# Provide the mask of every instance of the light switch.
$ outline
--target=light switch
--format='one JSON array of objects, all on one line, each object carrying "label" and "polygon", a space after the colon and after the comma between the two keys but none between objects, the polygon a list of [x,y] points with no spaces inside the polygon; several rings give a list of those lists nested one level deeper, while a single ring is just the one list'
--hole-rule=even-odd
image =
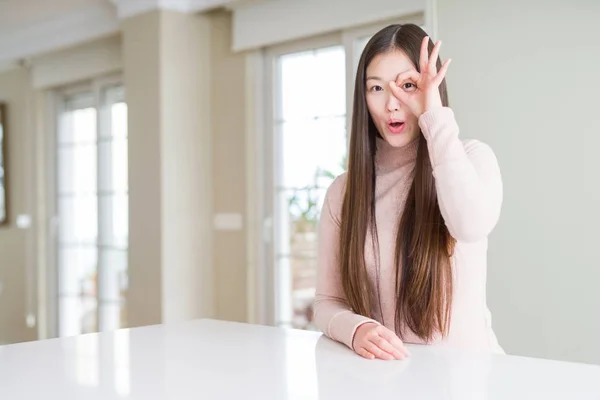
[{"label": "light switch", "polygon": [[214,226],[215,230],[226,231],[239,231],[243,229],[243,225],[242,216],[240,213],[219,213],[214,216]]}]

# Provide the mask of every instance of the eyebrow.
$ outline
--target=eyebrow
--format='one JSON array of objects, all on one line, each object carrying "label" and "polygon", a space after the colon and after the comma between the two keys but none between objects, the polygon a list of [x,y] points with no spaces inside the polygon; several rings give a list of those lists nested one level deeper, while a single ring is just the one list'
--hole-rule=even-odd
[{"label": "eyebrow", "polygon": [[379,77],[375,76],[369,76],[371,77],[367,77],[366,80],[366,81],[371,80],[377,80],[381,81],[384,80]]}]

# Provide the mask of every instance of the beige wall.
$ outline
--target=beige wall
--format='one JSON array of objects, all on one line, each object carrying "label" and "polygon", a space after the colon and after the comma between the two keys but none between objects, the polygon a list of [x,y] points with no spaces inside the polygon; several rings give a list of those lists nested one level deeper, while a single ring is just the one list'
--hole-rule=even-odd
[{"label": "beige wall", "polygon": [[125,67],[124,77],[126,89],[126,100],[128,104],[129,160],[129,197],[130,201],[129,220],[129,262],[130,288],[127,299],[129,326],[136,326],[160,323],[162,316],[161,260],[162,256],[161,235],[161,167],[160,136],[161,116],[160,87],[158,83],[160,78],[160,55],[157,43],[160,36],[160,13],[154,12],[127,20],[123,23],[123,63]]},{"label": "beige wall", "polygon": [[[246,224],[245,155],[245,56],[242,52],[235,54],[231,52],[232,19],[229,13],[223,12],[210,13],[211,29],[211,100],[213,168],[213,214],[224,213],[242,214],[242,219]],[[247,321],[247,293],[246,248],[246,229],[240,230],[214,230],[215,305],[217,318],[238,321]]]},{"label": "beige wall", "polygon": [[28,279],[27,268],[33,268],[32,229],[18,229],[15,224],[16,214],[31,213],[32,198],[31,163],[33,156],[33,149],[31,141],[31,130],[32,130],[30,105],[32,93],[29,72],[24,69],[15,69],[0,73],[0,102],[7,103],[7,120],[8,124],[7,137],[7,169],[9,197],[9,226],[0,226],[0,343],[6,343],[31,340],[36,338],[36,328],[28,328],[25,320],[28,309],[27,298],[35,300],[33,282]]},{"label": "beige wall", "polygon": [[211,203],[209,75],[209,23],[206,17],[166,11],[154,11],[128,19],[123,25],[123,45],[126,98],[129,110],[130,226],[128,315],[131,326],[165,323],[213,315],[213,292],[211,220]]},{"label": "beige wall", "polygon": [[212,187],[211,155],[210,61],[210,21],[203,15],[190,15],[174,12],[165,12],[162,19],[161,57],[162,127],[163,133],[161,143],[162,150],[163,208],[163,323],[213,316],[213,277],[211,215],[212,200],[210,194]]},{"label": "beige wall", "polygon": [[600,134],[596,120],[600,82],[596,77],[600,60],[597,39],[600,35],[600,3],[586,0],[564,1],[547,0],[488,2],[465,0],[439,0],[439,37],[444,43],[441,50],[442,56],[453,58],[448,74],[449,96],[464,137],[474,137],[489,143],[497,154],[503,175],[505,198],[500,222],[490,238],[488,278],[488,297],[500,343],[512,354],[595,363],[600,363],[600,263],[597,252],[600,220],[600,159],[596,154],[600,144]]},{"label": "beige wall", "polygon": [[[133,326],[164,321],[166,317],[158,310],[175,305],[194,303],[168,300],[181,296],[185,275],[203,282],[197,290],[210,292],[211,304],[206,304],[206,297],[197,300],[205,303],[194,315],[211,315],[219,319],[247,321],[246,230],[212,230],[213,216],[220,213],[241,214],[244,222],[246,202],[245,183],[245,55],[231,53],[231,15],[224,11],[216,11],[203,16],[192,17],[170,12],[146,14],[124,22],[124,61],[130,124],[130,224],[130,266],[131,270],[130,319]],[[196,254],[188,253],[186,265],[197,265],[198,269],[176,277],[174,268],[181,264],[182,245],[199,250]],[[161,214],[185,219],[194,218],[196,222],[181,231],[182,225],[164,217],[161,222],[147,216]],[[146,294],[155,289],[164,298],[162,305],[156,304]],[[165,249],[173,245],[171,256],[164,254]],[[190,57],[186,49],[196,49],[195,56]],[[172,288],[172,294],[164,293],[165,285]],[[173,194],[186,194],[186,198],[176,199]],[[176,132],[187,132],[193,136],[175,135]],[[166,202],[173,201],[170,211],[160,211],[170,206]],[[179,164],[186,153],[188,163]],[[196,212],[183,212],[181,205]],[[152,45],[157,40],[162,44],[160,48]],[[211,181],[209,190],[201,186]],[[196,207],[187,202],[195,198]],[[163,181],[158,186],[152,177]],[[206,256],[211,257],[212,262],[206,262]]]},{"label": "beige wall", "polygon": [[[186,265],[197,264],[198,270],[188,272],[204,283],[197,290],[209,291],[213,304],[206,304],[195,314],[210,315],[220,319],[247,321],[246,230],[212,230],[213,216],[220,213],[241,214],[244,222],[246,202],[245,183],[245,55],[231,53],[232,22],[230,12],[216,11],[203,16],[191,17],[176,13],[149,13],[124,22],[124,61],[130,122],[131,270],[132,275],[131,318],[133,326],[164,320],[156,304],[148,305],[148,290],[165,291],[165,285],[171,286],[174,294],[163,293],[162,311],[171,305],[191,304],[190,302],[170,301],[178,290],[181,297],[185,273],[178,278],[170,273],[178,265],[182,252],[177,248],[187,240],[197,241],[185,244],[188,249],[195,245],[197,254],[188,253]],[[195,218],[195,225],[186,225],[188,229],[203,228],[194,232],[181,230],[182,225],[163,218],[162,222],[147,217],[169,206],[172,199],[171,211],[161,212],[176,218]],[[172,249],[171,256],[164,254],[165,244]],[[186,194],[187,198],[175,199],[173,193]],[[175,132],[188,132],[194,136],[176,135]],[[179,164],[186,153],[188,164]],[[163,180],[158,187],[151,177]],[[196,212],[183,212],[181,205]],[[191,58],[186,49],[196,49]],[[196,206],[186,202],[195,198]],[[157,39],[162,47],[152,46]],[[202,185],[212,181],[208,190]],[[207,264],[205,256],[213,257]],[[163,267],[162,276],[156,271]],[[164,157],[173,157],[170,162]],[[206,297],[197,300],[206,302]]]},{"label": "beige wall", "polygon": [[74,82],[95,78],[118,71],[123,70],[122,59],[122,42],[120,33],[111,36],[73,47],[35,57],[31,60],[32,68],[32,83],[34,88],[38,89],[55,87],[61,85],[68,85]]}]

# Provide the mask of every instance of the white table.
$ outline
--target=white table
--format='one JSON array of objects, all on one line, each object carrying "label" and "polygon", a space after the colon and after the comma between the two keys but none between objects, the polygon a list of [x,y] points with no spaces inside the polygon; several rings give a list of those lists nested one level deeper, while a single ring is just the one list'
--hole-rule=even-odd
[{"label": "white table", "polygon": [[600,366],[587,365],[508,356],[472,354],[467,352],[432,346],[409,346],[413,356],[407,361],[364,360],[342,345],[314,332],[295,331],[211,320],[198,320],[168,326],[154,326],[104,333],[18,344],[0,347],[0,399],[39,399],[56,400],[85,399],[142,399],[147,400],[178,399],[278,399],[326,400],[409,399],[593,399],[600,400]]}]

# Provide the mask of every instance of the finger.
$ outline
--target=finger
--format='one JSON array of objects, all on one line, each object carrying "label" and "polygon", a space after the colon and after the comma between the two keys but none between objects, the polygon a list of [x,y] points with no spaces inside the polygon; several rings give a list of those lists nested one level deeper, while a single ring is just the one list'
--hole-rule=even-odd
[{"label": "finger", "polygon": [[406,355],[390,343],[388,340],[381,336],[376,337],[378,338],[373,339],[373,342],[381,349],[386,352],[390,354],[396,359],[403,360],[406,356]]},{"label": "finger", "polygon": [[378,347],[375,343],[371,342],[366,342],[368,343],[364,346],[367,351],[371,353],[377,358],[384,360],[393,360],[394,356],[390,354]]},{"label": "finger", "polygon": [[410,352],[406,346],[402,341],[401,339],[397,337],[394,333],[391,333],[392,337],[388,341],[396,348],[403,353],[406,357],[410,356]]},{"label": "finger", "polygon": [[423,39],[421,46],[419,65],[420,65],[420,72],[422,72],[426,71],[427,64],[429,59],[428,55],[429,53],[428,52],[429,36],[425,36]]},{"label": "finger", "polygon": [[441,83],[445,77],[447,71],[451,61],[451,59],[447,59],[444,63],[440,69],[434,80],[435,84],[437,85],[441,84]]},{"label": "finger", "polygon": [[405,82],[409,80],[415,83],[419,80],[421,75],[420,74],[416,69],[412,68],[399,74],[398,75],[395,80],[396,85],[400,86]]},{"label": "finger", "polygon": [[378,334],[384,338],[397,349],[401,352],[406,356],[410,356],[410,352],[404,344],[398,337],[395,333],[390,330],[386,329],[384,330],[378,331]]},{"label": "finger", "polygon": [[397,86],[395,82],[391,81],[390,84],[390,88],[392,92],[393,95],[402,102],[407,104],[409,94],[402,89],[401,87]]},{"label": "finger", "polygon": [[375,358],[375,356],[364,348],[358,348],[360,349],[356,350],[356,353],[364,358],[368,359],[372,359],[371,360]]},{"label": "finger", "polygon": [[437,67],[436,65],[440,48],[441,46],[441,41],[438,41],[433,48],[430,57],[429,55],[428,71],[432,76],[436,74],[437,72]]}]

